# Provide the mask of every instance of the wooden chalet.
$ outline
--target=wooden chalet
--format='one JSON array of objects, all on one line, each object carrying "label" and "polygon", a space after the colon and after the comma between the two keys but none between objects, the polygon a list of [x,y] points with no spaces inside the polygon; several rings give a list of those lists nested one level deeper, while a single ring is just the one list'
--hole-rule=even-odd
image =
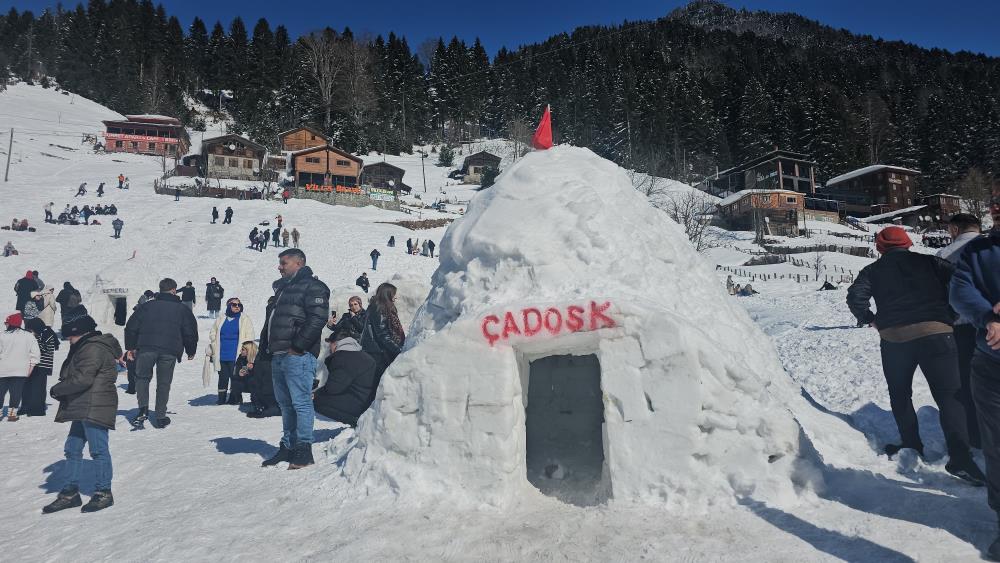
[{"label": "wooden chalet", "polygon": [[184,127],[177,118],[159,115],[127,115],[124,120],[105,120],[105,150],[109,152],[125,152],[178,158],[184,155],[190,149],[190,140]]},{"label": "wooden chalet", "polygon": [[799,221],[805,211],[805,195],[795,191],[775,189],[753,189],[738,192],[723,199],[717,204],[720,215],[730,230],[747,230],[760,231],[764,234],[780,236],[799,236]]},{"label": "wooden chalet", "polygon": [[291,152],[295,152],[315,147],[328,145],[331,140],[331,138],[318,129],[308,125],[303,125],[278,134],[279,145],[282,151]]},{"label": "wooden chalet", "polygon": [[461,170],[464,176],[464,182],[469,183],[477,183],[481,182],[483,171],[487,168],[491,168],[496,170],[500,170],[501,157],[485,151],[481,151],[465,158]]},{"label": "wooden chalet", "polygon": [[826,186],[820,191],[823,197],[843,202],[845,214],[857,217],[865,217],[883,214],[913,207],[916,203],[916,182],[920,172],[902,167],[886,165],[870,165],[835,177],[827,181]]},{"label": "wooden chalet", "polygon": [[724,195],[736,193],[745,190],[788,190],[810,195],[816,192],[815,170],[817,163],[809,159],[807,155],[779,149],[775,147],[771,152],[726,170],[704,180],[699,184],[698,188],[714,195]]},{"label": "wooden chalet", "polygon": [[367,186],[378,188],[389,189],[398,192],[411,192],[412,188],[403,182],[403,178],[405,171],[401,168],[385,162],[376,162],[376,163],[365,165],[362,170],[361,179],[361,183]]},{"label": "wooden chalet", "polygon": [[201,150],[201,163],[203,175],[208,178],[232,179],[237,180],[252,180],[259,179],[262,166],[267,150],[264,146],[238,135],[228,134],[217,137],[203,140]]},{"label": "wooden chalet", "polygon": [[362,159],[340,149],[326,145],[303,149],[292,153],[290,157],[294,174],[296,188],[303,188],[307,186],[314,186],[349,189],[358,189],[363,163]]},{"label": "wooden chalet", "polygon": [[916,204],[926,205],[924,216],[928,226],[935,226],[942,229],[954,215],[962,212],[962,198],[957,195],[941,193],[916,198]]}]

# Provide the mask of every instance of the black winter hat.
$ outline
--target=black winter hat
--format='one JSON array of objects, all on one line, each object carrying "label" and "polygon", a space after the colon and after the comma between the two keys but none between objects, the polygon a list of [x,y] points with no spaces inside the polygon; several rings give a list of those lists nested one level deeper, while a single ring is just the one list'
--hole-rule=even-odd
[{"label": "black winter hat", "polygon": [[95,331],[97,327],[96,321],[90,315],[84,315],[74,319],[65,325],[63,333],[63,337],[80,336]]}]

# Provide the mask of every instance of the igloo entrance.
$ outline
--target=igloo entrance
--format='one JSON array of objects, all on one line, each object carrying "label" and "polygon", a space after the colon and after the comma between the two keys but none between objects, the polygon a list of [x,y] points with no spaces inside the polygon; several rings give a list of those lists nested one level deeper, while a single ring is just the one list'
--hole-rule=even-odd
[{"label": "igloo entrance", "polygon": [[604,502],[608,497],[604,474],[605,456],[603,434],[604,417],[601,384],[601,368],[597,357],[593,354],[582,356],[561,355],[544,357],[530,362],[525,418],[526,432],[526,464],[528,481],[543,493],[571,504],[589,506]]}]

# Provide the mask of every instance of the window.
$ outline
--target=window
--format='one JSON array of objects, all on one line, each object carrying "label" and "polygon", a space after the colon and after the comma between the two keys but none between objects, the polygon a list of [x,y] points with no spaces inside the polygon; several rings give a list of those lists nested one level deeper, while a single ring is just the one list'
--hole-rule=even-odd
[{"label": "window", "polygon": [[789,204],[796,204],[798,199],[794,196],[786,196],[786,203]]},{"label": "window", "polygon": [[131,146],[131,150],[138,151],[138,142],[134,141],[133,140],[130,144]]},{"label": "window", "polygon": [[893,197],[893,203],[898,203],[898,197]]},{"label": "window", "polygon": [[168,144],[167,147],[167,152],[171,154],[172,154],[175,152],[176,148],[176,146],[172,144]]},{"label": "window", "polygon": [[254,161],[250,159],[245,159],[244,162],[244,168],[247,169],[252,169],[254,164]]},{"label": "window", "polygon": [[148,150],[152,151],[156,150],[156,143],[151,142],[149,143],[148,144]]},{"label": "window", "polygon": [[309,163],[315,164],[319,164],[321,160],[319,157],[306,157],[306,162]]},{"label": "window", "polygon": [[225,166],[225,159],[222,157],[214,157],[214,162],[213,162],[215,166]]},{"label": "window", "polygon": [[350,162],[346,160],[337,160],[335,165],[345,167],[350,166]]},{"label": "window", "polygon": [[121,128],[117,127],[109,127],[108,129],[108,133],[115,133],[113,134],[121,133]]},{"label": "window", "polygon": [[229,167],[234,168],[238,168],[239,166],[239,160],[235,158],[230,158],[229,161]]},{"label": "window", "polygon": [[315,140],[317,139],[316,135],[311,135],[311,140]]},{"label": "window", "polygon": [[120,141],[115,141],[115,147],[118,148],[122,148],[123,146],[123,141],[122,141],[118,140]]}]

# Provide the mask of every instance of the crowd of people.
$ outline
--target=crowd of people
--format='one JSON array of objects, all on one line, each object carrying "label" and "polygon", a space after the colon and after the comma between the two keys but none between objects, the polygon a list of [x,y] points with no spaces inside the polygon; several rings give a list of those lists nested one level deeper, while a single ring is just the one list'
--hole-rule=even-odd
[{"label": "crowd of people", "polygon": [[117,216],[118,212],[118,208],[115,204],[90,206],[86,205],[79,207],[75,205],[71,206],[67,204],[62,212],[53,219],[53,211],[54,203],[50,202],[44,206],[45,218],[46,223],[65,225],[77,225],[100,224],[95,220],[92,224],[90,220],[92,216]]},{"label": "crowd of people", "polygon": [[265,224],[253,227],[248,236],[249,243],[248,248],[262,252],[267,248],[269,244],[275,248],[282,247],[286,247],[298,248],[300,243],[300,233],[297,228],[293,228],[290,232],[287,228],[282,229],[280,220],[278,226],[272,230]]},{"label": "crowd of people", "polygon": [[[427,256],[433,258],[436,247],[436,245],[433,240],[427,239],[424,240],[408,238],[406,242],[407,254]],[[392,247],[395,246],[395,242],[394,237],[391,237],[388,246]]]}]

